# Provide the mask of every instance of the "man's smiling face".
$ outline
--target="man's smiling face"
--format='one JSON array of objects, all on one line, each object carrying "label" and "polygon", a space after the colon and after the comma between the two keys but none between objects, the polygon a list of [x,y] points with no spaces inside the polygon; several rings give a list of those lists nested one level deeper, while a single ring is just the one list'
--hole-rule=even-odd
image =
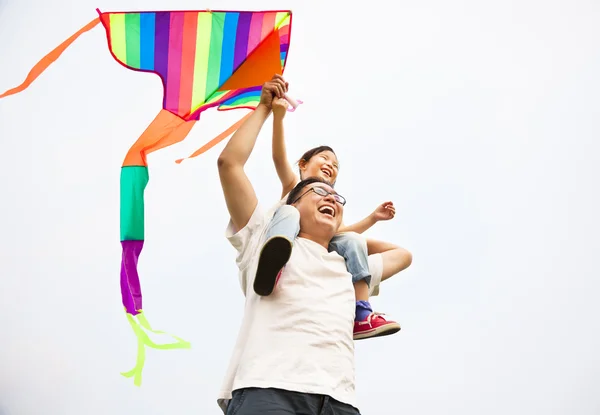
[{"label": "man's smiling face", "polygon": [[[330,185],[319,181],[306,185],[299,193],[298,197],[293,205],[300,211],[300,227],[303,233],[318,235],[327,234],[331,234],[331,238],[337,232],[342,222],[344,207],[334,196],[336,192]],[[325,196],[316,192],[327,193]]]}]

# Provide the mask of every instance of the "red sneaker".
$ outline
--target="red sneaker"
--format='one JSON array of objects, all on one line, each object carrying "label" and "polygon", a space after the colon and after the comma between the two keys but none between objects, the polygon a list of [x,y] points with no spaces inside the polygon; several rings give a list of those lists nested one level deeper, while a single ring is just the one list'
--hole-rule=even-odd
[{"label": "red sneaker", "polygon": [[396,333],[401,329],[400,325],[394,321],[389,321],[382,317],[383,313],[372,312],[364,321],[355,321],[354,326],[354,332],[353,336],[354,340],[364,339],[389,335]]},{"label": "red sneaker", "polygon": [[281,276],[284,269],[285,269],[285,265],[278,273],[276,278],[275,283],[274,285],[277,286],[277,284]]}]

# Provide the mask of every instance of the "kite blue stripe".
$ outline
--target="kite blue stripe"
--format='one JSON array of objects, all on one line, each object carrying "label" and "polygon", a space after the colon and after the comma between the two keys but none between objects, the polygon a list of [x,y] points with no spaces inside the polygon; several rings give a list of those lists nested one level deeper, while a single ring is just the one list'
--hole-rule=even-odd
[{"label": "kite blue stripe", "polygon": [[154,70],[155,24],[155,13],[140,13],[140,69],[147,70]]},{"label": "kite blue stripe", "polygon": [[235,12],[226,12],[223,33],[221,64],[219,80],[219,85],[223,85],[226,80],[232,76],[235,51],[235,45],[239,13]]}]

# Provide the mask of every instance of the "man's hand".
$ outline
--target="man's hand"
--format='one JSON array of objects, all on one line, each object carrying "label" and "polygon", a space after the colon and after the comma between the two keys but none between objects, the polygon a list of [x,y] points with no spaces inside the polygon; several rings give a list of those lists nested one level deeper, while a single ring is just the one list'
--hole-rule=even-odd
[{"label": "man's hand", "polygon": [[376,221],[393,219],[395,215],[395,207],[393,206],[393,202],[389,201],[378,206],[372,214],[373,219]]},{"label": "man's hand", "polygon": [[282,120],[285,116],[286,115],[289,104],[288,104],[287,100],[286,100],[282,98],[274,98],[272,102],[272,108],[275,121],[276,120]]},{"label": "man's hand", "polygon": [[263,105],[268,108],[272,110],[273,98],[279,98],[283,99],[285,93],[287,93],[289,83],[285,81],[281,75],[275,74],[272,79],[264,84],[262,88],[261,94],[260,101],[259,105]]}]

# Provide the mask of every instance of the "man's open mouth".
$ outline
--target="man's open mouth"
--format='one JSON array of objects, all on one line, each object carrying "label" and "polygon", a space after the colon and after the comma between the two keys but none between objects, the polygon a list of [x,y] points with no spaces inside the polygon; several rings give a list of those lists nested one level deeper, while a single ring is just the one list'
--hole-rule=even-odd
[{"label": "man's open mouth", "polygon": [[335,211],[331,206],[325,205],[318,209],[319,212],[330,216],[333,217],[335,217]]}]

